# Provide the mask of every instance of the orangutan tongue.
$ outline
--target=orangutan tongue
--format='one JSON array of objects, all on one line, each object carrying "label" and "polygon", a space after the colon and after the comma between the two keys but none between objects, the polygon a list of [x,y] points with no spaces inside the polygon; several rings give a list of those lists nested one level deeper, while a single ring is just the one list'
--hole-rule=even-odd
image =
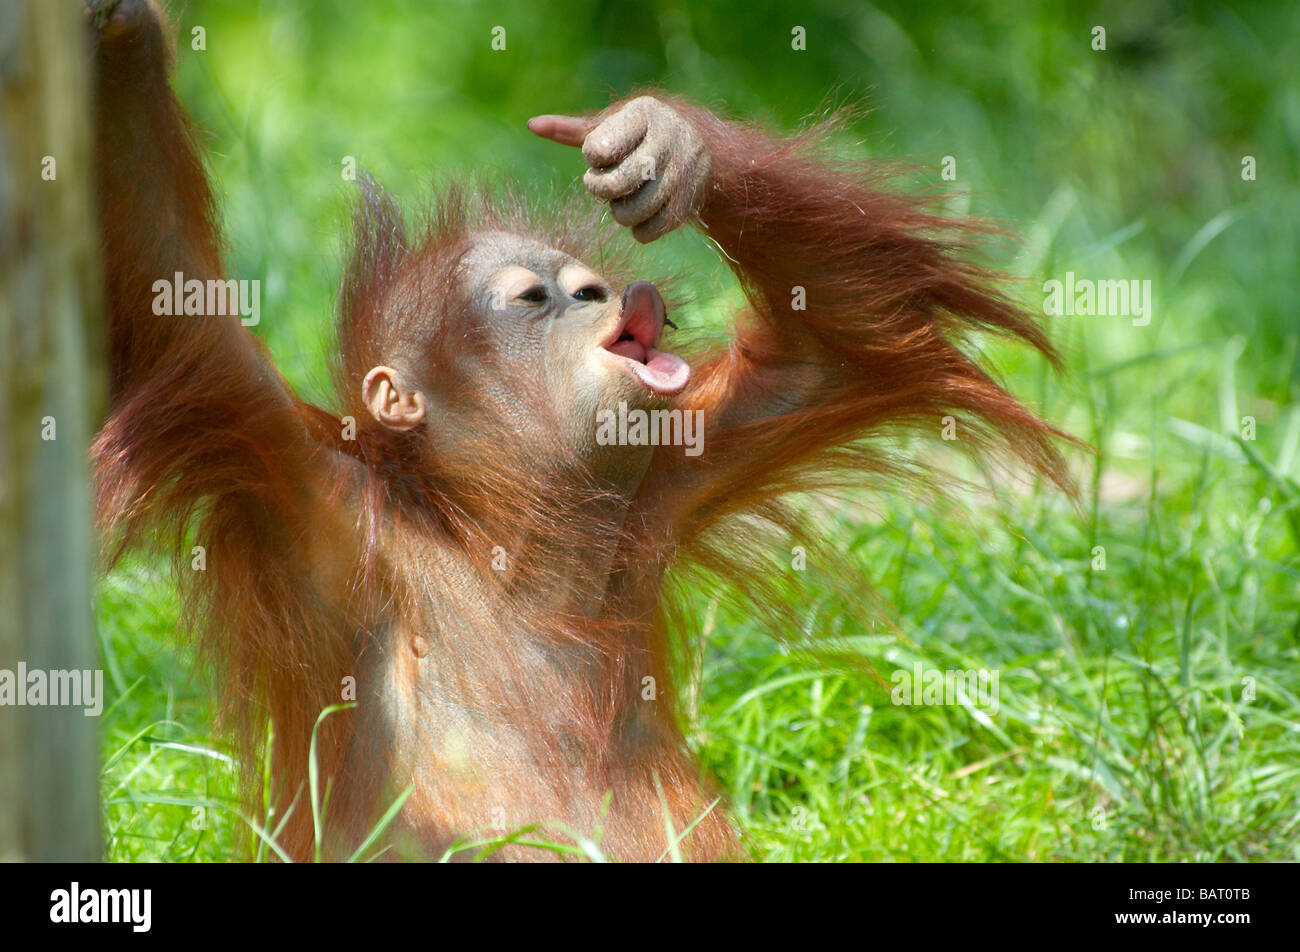
[{"label": "orangutan tongue", "polygon": [[639,364],[634,367],[637,376],[652,390],[661,395],[672,395],[680,392],[686,385],[690,376],[690,367],[684,359],[677,355],[658,351],[653,348],[646,348],[647,360],[645,364]]},{"label": "orangutan tongue", "polygon": [[606,349],[613,353],[630,359],[643,365],[647,359],[647,348],[636,339],[624,339],[608,345]]}]

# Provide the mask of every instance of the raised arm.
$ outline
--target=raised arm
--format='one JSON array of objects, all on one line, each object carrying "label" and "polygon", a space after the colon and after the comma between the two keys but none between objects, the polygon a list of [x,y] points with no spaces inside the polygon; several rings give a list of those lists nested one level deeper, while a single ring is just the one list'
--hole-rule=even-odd
[{"label": "raised arm", "polygon": [[[94,71],[95,126],[94,152],[109,323],[111,399],[110,417],[94,446],[99,470],[99,509],[109,531],[140,528],[204,497],[220,479],[228,482],[240,465],[267,464],[268,447],[280,456],[302,447],[302,431],[290,394],[262,348],[241,323],[254,318],[240,314],[238,285],[224,281],[213,197],[191,124],[168,84],[171,55],[163,16],[153,1],[121,0],[92,5],[92,31],[97,22]],[[243,304],[252,303],[252,286],[246,282]]]},{"label": "raised arm", "polygon": [[674,448],[661,452],[643,490],[662,499],[685,536],[784,487],[816,486],[842,467],[874,467],[880,460],[868,451],[845,453],[834,450],[881,427],[907,425],[938,435],[944,416],[954,416],[959,444],[981,449],[999,444],[1060,483],[1067,479],[1052,439],[1059,435],[999,386],[960,347],[971,330],[987,330],[1026,341],[1055,362],[1052,346],[1029,318],[996,290],[994,276],[969,262],[976,228],[932,214],[919,201],[882,190],[881,173],[868,164],[837,162],[831,155],[824,126],[793,138],[777,138],[750,124],[725,121],[699,107],[656,94],[619,103],[592,119],[541,116],[529,123],[535,133],[581,147],[588,163],[585,184],[640,241],[650,241],[692,219],[718,244],[743,285],[751,307],[739,317],[730,349],[696,366],[682,408],[704,410],[705,453],[693,460]]},{"label": "raised arm", "polygon": [[258,342],[241,324],[254,322],[252,284],[245,281],[242,310],[239,284],[224,280],[215,205],[194,130],[168,83],[173,55],[165,19],[154,0],[105,0],[88,4],[94,40],[94,153],[110,335],[111,416],[95,448],[109,481],[101,486],[101,510],[106,516],[141,515],[160,499],[129,499],[170,478],[189,484],[189,494],[202,494],[193,481],[206,472],[232,466],[231,453],[261,438],[289,447],[295,443],[291,395]]},{"label": "raised arm", "polygon": [[[267,718],[274,721],[280,811],[304,786],[311,729],[322,708],[338,702],[341,677],[355,673],[355,623],[345,622],[343,600],[358,560],[355,512],[348,507],[349,474],[338,454],[322,449],[331,418],[297,401],[245,326],[253,314],[220,301],[207,282],[223,278],[213,196],[190,123],[169,87],[166,25],[156,4],[144,0],[89,4],[95,63],[95,154],[111,343],[112,409],[93,446],[98,515],[111,559],[136,539],[170,549],[188,610],[184,621],[227,687],[225,705],[249,754],[265,735]],[[347,714],[328,722],[320,739],[322,775],[331,777],[347,743]],[[311,812],[303,795],[285,838],[299,850],[311,841]],[[198,297],[190,299],[194,281],[203,282]],[[179,308],[174,293],[177,280],[183,283]]]}]

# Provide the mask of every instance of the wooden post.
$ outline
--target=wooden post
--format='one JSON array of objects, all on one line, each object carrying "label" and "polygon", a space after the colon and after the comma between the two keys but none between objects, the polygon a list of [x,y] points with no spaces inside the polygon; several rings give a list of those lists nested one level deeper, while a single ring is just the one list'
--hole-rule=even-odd
[{"label": "wooden post", "polygon": [[10,672],[10,699],[0,707],[0,860],[101,860],[98,766],[99,722],[76,705],[15,706],[11,693],[26,691],[27,684],[14,684],[20,662],[30,671],[91,671],[99,667],[92,610],[94,546],[87,469],[87,445],[102,412],[104,396],[102,308],[92,185],[88,47],[80,4],[42,0],[5,0],[0,6],[0,699],[4,699],[4,672]]}]

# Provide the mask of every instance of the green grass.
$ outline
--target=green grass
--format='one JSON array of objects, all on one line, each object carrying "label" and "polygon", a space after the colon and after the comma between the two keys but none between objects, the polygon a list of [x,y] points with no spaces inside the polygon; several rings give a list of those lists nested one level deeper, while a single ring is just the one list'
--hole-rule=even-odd
[{"label": "green grass", "polygon": [[[877,496],[846,501],[826,531],[829,546],[889,607],[896,631],[847,611],[810,571],[794,604],[808,606],[804,630],[844,641],[887,682],[897,668],[984,669],[1000,674],[996,717],[959,705],[895,706],[877,679],[765,637],[754,618],[703,591],[696,606],[709,634],[688,737],[722,788],[757,858],[773,860],[1300,860],[1300,404],[1295,259],[1300,227],[1300,11],[1285,3],[1256,5],[1243,15],[1215,3],[1043,7],[1009,20],[994,8],[922,13],[905,4],[817,5],[801,17],[813,41],[803,58],[778,59],[785,15],[702,12],[671,4],[631,25],[612,22],[599,4],[576,3],[561,29],[522,4],[492,11],[510,29],[512,58],[490,59],[473,7],[283,3],[250,9],[192,1],[184,21],[208,26],[208,53],[181,55],[179,90],[209,133],[238,275],[264,279],[262,333],[290,379],[309,396],[321,393],[344,190],[337,156],[352,153],[408,200],[419,197],[434,169],[450,175],[484,165],[538,187],[570,182],[580,171],[574,157],[521,131],[528,114],[595,106],[604,87],[650,82],[791,126],[829,91],[879,107],[859,124],[862,152],[935,166],[945,153],[958,157],[958,204],[1008,222],[1025,240],[1013,268],[1032,307],[1045,277],[1151,278],[1157,315],[1145,329],[1119,318],[1057,318],[1050,329],[1066,351],[1069,374],[1056,379],[1026,353],[987,345],[1009,386],[1096,450],[1072,458],[1083,491],[1079,510],[1046,488],[983,477],[937,449],[973,486],[940,498]],[[103,721],[106,855],[115,860],[226,860],[245,835],[233,799],[233,763],[211,733],[211,686],[193,671],[174,633],[176,601],[157,568],[133,562],[102,584],[97,611],[112,694]],[[684,233],[649,249],[650,263],[685,272],[697,315],[735,297],[735,283],[697,237]],[[1087,50],[1091,24],[1109,25],[1109,52]],[[1258,180],[1241,180],[1240,157],[1257,156]],[[1105,569],[1093,569],[1094,547],[1105,547]]]},{"label": "green grass", "polygon": [[[853,639],[879,673],[913,665],[1000,671],[1000,711],[989,726],[960,706],[896,707],[875,681],[796,651],[784,651],[737,617],[714,614],[693,742],[722,785],[758,857],[779,860],[1183,860],[1300,859],[1300,675],[1296,604],[1295,518],[1300,495],[1270,493],[1269,478],[1251,465],[1203,455],[1183,478],[1151,474],[1156,490],[1099,506],[1087,521],[1052,497],[1003,498],[999,508],[957,518],[947,505],[892,505],[869,529],[843,531],[841,547],[878,585],[903,620],[901,632]],[[138,685],[107,714],[105,791],[111,858],[219,859],[228,855],[241,822],[231,810],[232,769],[204,732],[210,709],[170,649],[166,623],[174,607],[165,587],[123,571],[104,590],[99,618],[112,655],[112,682]],[[1090,569],[1093,542],[1106,545],[1106,570]],[[836,623],[811,612],[811,630]],[[207,808],[206,828],[195,829],[198,807]],[[1254,682],[1254,700],[1242,697],[1247,678]]]}]

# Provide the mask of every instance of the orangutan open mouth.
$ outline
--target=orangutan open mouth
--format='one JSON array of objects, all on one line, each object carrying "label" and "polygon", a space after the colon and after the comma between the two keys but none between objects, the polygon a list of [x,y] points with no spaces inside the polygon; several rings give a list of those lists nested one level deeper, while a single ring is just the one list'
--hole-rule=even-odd
[{"label": "orangutan open mouth", "polygon": [[602,345],[603,349],[623,360],[638,380],[656,394],[666,396],[675,395],[683,390],[690,378],[690,367],[680,356],[655,349],[666,320],[664,303],[657,289],[649,282],[638,282],[631,285],[624,294],[619,321],[610,339]]}]

